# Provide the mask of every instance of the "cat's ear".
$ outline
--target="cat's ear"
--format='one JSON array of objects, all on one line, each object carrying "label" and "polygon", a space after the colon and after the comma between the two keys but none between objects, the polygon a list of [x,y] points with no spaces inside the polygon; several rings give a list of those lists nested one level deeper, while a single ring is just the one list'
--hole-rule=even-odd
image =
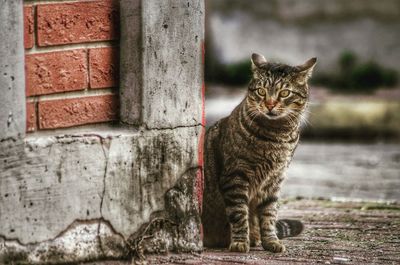
[{"label": "cat's ear", "polygon": [[317,61],[317,58],[313,57],[305,62],[304,64],[297,66],[296,67],[297,73],[298,71],[299,79],[300,83],[304,83],[311,77],[312,73]]},{"label": "cat's ear", "polygon": [[251,66],[253,74],[253,77],[256,78],[259,76],[259,72],[258,71],[261,66],[267,63],[267,61],[264,56],[256,53],[253,53],[251,58],[252,66]]},{"label": "cat's ear", "polygon": [[259,68],[263,65],[267,63],[267,61],[264,56],[256,53],[253,53],[251,58],[252,64],[252,68],[253,70],[257,68]]}]

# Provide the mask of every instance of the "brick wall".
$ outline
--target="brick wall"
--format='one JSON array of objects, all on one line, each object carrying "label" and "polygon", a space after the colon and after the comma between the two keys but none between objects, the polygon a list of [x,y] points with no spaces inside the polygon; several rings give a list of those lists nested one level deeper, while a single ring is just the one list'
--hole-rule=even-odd
[{"label": "brick wall", "polygon": [[24,32],[26,83],[27,109],[27,131],[31,132],[39,130],[69,127],[93,123],[115,121],[118,117],[118,67],[119,11],[118,0],[67,1],[63,0],[44,1],[40,0],[31,1],[24,0]]}]

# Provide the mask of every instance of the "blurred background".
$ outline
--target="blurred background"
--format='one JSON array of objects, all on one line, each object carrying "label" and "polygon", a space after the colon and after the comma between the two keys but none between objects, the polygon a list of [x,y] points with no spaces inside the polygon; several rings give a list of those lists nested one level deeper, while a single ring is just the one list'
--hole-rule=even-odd
[{"label": "blurred background", "polygon": [[302,139],[288,172],[288,178],[283,190],[283,197],[318,197],[341,200],[386,201],[400,201],[400,87],[399,83],[400,61],[400,0],[301,0],[206,0],[206,116],[208,127],[219,119],[230,114],[234,107],[243,99],[250,76],[250,57],[253,52],[262,53],[267,59],[294,65],[300,64],[312,57],[318,57],[318,62],[311,80],[311,101],[307,124],[303,125]]}]

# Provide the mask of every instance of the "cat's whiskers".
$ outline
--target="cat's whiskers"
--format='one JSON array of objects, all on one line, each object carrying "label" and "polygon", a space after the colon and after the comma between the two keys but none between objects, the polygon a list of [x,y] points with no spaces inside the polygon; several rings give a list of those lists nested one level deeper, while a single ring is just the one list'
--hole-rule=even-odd
[{"label": "cat's whiskers", "polygon": [[251,119],[250,120],[254,118],[254,117],[258,115],[257,111],[255,110],[254,110],[250,112],[245,116]]},{"label": "cat's whiskers", "polygon": [[259,113],[259,111],[257,107],[255,106],[253,106],[249,104],[247,112],[245,116],[246,117],[250,118],[250,126],[252,122]]},{"label": "cat's whiskers", "polygon": [[289,115],[293,115],[293,116],[297,114],[299,116],[300,120],[300,125],[303,124],[312,126],[312,125],[309,121],[307,116],[305,114],[307,113],[305,113],[306,111],[304,110],[302,111],[300,111],[296,113],[292,111]]},{"label": "cat's whiskers", "polygon": [[295,111],[300,114],[312,114],[311,110],[308,108],[292,108],[290,109],[293,113]]},{"label": "cat's whiskers", "polygon": [[311,116],[313,114],[309,108],[304,108],[306,109],[300,109],[299,115],[300,114],[301,121],[306,123],[306,125],[308,125],[312,126],[311,122],[309,120],[309,116]]},{"label": "cat's whiskers", "polygon": [[309,126],[312,126],[312,124],[308,119],[308,117],[303,114],[300,115],[301,119],[301,123],[304,123]]},{"label": "cat's whiskers", "polygon": [[295,113],[291,112],[289,112],[287,116],[289,120],[289,124],[292,128],[293,127],[296,125],[295,117]]},{"label": "cat's whiskers", "polygon": [[[251,128],[252,123],[256,117],[257,117],[259,113],[261,113],[259,109],[257,107],[255,111],[254,109],[253,111],[249,113],[249,117],[251,118],[249,125]],[[253,116],[252,118],[250,117]]]}]

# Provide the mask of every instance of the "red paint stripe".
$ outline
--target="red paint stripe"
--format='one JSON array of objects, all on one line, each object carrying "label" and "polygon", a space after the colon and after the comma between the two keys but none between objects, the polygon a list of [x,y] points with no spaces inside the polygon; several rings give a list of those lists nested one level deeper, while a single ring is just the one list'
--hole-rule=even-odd
[{"label": "red paint stripe", "polygon": [[205,108],[205,85],[203,81],[201,93],[202,99],[202,114],[201,123],[204,127],[206,125]]},{"label": "red paint stripe", "polygon": [[[202,128],[200,132],[198,147],[198,165],[200,168],[197,173],[196,184],[196,191],[197,197],[199,204],[199,210],[201,213],[202,207],[203,194],[204,184],[204,176],[203,172],[204,160],[203,158],[204,154],[204,143],[205,129],[204,127],[206,123],[205,114],[205,85],[203,80],[201,91],[201,105],[202,103],[201,110],[202,110],[201,119]],[[205,53],[204,45],[204,41],[202,41],[201,44],[201,50],[202,54],[201,58],[203,67],[204,67]]]},{"label": "red paint stripe", "polygon": [[197,174],[196,189],[197,197],[199,204],[200,211],[201,213],[202,205],[203,194],[204,184],[204,177],[203,173],[204,159],[203,160],[204,152],[204,145],[205,127],[204,129],[205,124],[205,120],[204,101],[204,84],[203,82],[202,89],[202,120],[201,122],[202,126],[199,137],[198,148],[198,165],[200,168]]}]

